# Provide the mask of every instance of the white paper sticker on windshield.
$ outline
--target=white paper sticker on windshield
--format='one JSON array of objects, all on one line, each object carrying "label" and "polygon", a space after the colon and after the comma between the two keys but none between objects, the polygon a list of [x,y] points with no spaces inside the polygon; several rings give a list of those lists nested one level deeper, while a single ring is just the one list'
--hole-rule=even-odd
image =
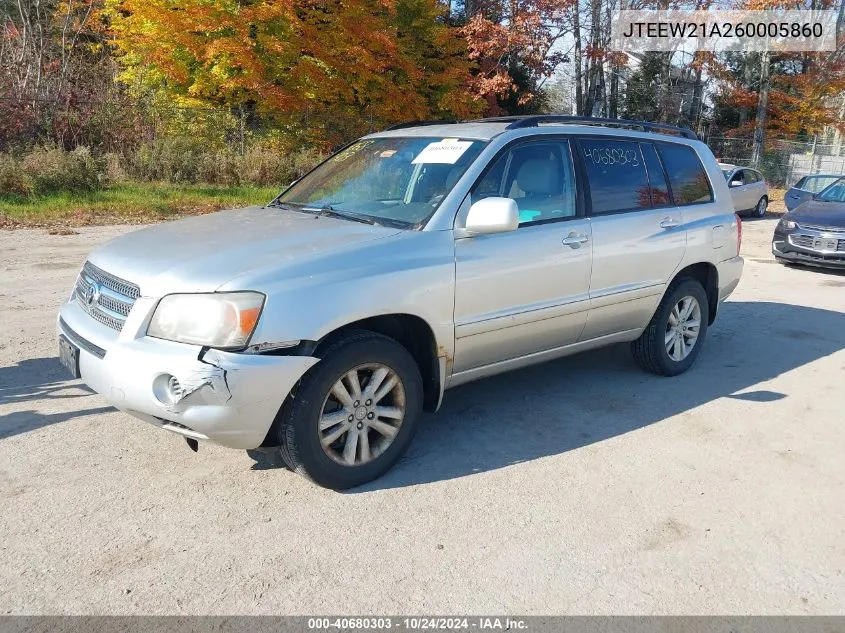
[{"label": "white paper sticker on windshield", "polygon": [[445,164],[455,164],[464,152],[472,145],[472,141],[461,141],[454,139],[443,139],[443,140],[431,143],[412,161],[412,164],[421,164],[430,163]]}]

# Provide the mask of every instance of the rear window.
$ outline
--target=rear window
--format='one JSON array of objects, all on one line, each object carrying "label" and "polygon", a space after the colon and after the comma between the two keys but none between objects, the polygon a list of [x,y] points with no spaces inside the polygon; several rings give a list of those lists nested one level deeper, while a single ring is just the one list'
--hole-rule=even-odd
[{"label": "rear window", "polygon": [[650,187],[644,159],[638,142],[619,140],[612,136],[599,139],[580,139],[580,145],[587,176],[591,198],[592,214],[598,214],[642,209],[651,207]]},{"label": "rear window", "polygon": [[681,205],[712,202],[713,198],[706,172],[700,160],[694,150],[690,147],[668,143],[659,143],[658,151],[666,168],[675,204]]}]

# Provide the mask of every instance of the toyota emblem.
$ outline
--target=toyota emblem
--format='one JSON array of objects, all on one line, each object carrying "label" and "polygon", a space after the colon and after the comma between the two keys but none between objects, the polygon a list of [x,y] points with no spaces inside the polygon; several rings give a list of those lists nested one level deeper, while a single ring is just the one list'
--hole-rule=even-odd
[{"label": "toyota emblem", "polygon": [[87,289],[85,294],[85,298],[86,304],[90,307],[94,306],[98,302],[100,295],[101,290],[98,284],[92,283]]}]

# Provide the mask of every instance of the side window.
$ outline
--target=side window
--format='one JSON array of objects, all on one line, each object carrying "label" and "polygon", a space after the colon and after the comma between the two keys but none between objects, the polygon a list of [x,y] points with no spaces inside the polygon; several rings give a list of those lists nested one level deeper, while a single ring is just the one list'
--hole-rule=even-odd
[{"label": "side window", "polygon": [[705,170],[695,151],[687,146],[661,142],[658,146],[658,151],[666,167],[675,203],[679,205],[712,202],[713,196]]},{"label": "side window", "polygon": [[640,147],[645,161],[650,188],[651,206],[655,207],[666,206],[671,204],[668,187],[663,168],[659,158],[654,147],[651,143],[640,143]]},{"label": "side window", "polygon": [[642,209],[651,207],[651,198],[649,182],[644,159],[638,142],[619,140],[615,137],[603,138],[585,138],[580,140],[581,151],[584,162],[591,198],[592,214],[598,214]]},{"label": "side window", "polygon": [[569,142],[565,140],[544,141],[522,143],[502,154],[471,191],[471,201],[492,196],[503,196],[515,199],[520,213],[520,226],[545,221],[576,216],[575,182]]},{"label": "side window", "polygon": [[818,193],[838,179],[836,176],[831,177],[823,176],[817,177],[805,177],[804,188],[805,189],[814,193]]},{"label": "side window", "polygon": [[752,170],[744,170],[745,182],[747,184],[757,183],[760,179],[757,174],[757,173]]},{"label": "side window", "polygon": [[502,191],[500,190],[503,185],[503,178],[505,169],[507,164],[506,160],[498,159],[492,168],[485,173],[480,181],[475,186],[472,193],[472,199],[475,200],[488,197],[497,197],[503,195]]},{"label": "side window", "polygon": [[800,188],[798,189],[804,188],[806,183],[808,179],[807,177],[802,177],[802,178],[792,186],[795,188]]}]

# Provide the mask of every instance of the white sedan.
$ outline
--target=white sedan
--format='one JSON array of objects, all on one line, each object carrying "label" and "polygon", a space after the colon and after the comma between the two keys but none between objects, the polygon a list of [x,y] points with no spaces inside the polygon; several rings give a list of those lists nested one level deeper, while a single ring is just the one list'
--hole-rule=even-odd
[{"label": "white sedan", "polygon": [[741,215],[750,214],[756,217],[765,217],[768,205],[768,186],[762,174],[754,169],[729,164],[719,163],[728,183],[736,212]]}]

